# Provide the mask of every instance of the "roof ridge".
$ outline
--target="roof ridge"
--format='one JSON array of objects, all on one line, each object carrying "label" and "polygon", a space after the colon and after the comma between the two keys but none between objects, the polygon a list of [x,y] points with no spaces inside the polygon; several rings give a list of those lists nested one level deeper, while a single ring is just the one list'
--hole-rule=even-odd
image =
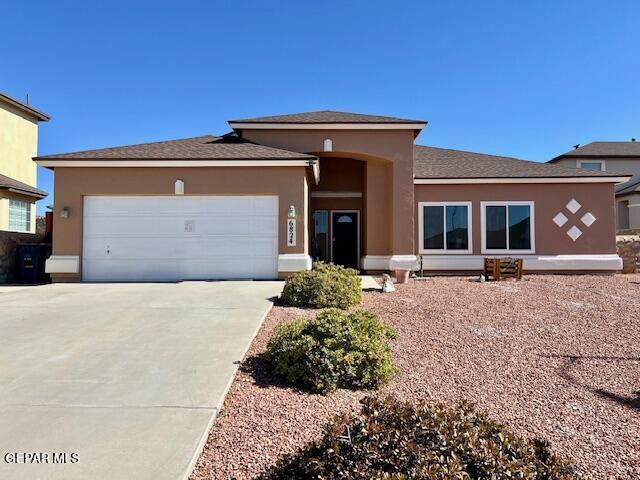
[{"label": "roof ridge", "polygon": [[[348,123],[411,124],[417,123],[422,124],[426,124],[426,120],[421,120],[401,118],[394,116],[369,113],[353,112],[340,110],[324,109],[322,110],[315,110],[289,113],[285,113],[233,119],[227,121],[231,124],[254,123],[302,124]],[[331,118],[332,114],[335,118]]]}]

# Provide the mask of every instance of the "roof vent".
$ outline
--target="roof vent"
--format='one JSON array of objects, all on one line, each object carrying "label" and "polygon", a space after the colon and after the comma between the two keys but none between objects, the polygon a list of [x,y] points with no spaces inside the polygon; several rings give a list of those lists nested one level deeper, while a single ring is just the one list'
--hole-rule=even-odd
[{"label": "roof vent", "polygon": [[574,149],[578,149],[580,146],[580,144],[577,144],[573,146]]}]

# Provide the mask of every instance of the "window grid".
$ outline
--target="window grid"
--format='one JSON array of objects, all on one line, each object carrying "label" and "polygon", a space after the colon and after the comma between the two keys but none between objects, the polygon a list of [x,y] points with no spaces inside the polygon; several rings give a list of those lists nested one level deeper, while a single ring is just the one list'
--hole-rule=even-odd
[{"label": "window grid", "polygon": [[26,232],[30,232],[31,228],[31,203],[19,200],[10,199],[9,204],[9,229],[13,231]]}]

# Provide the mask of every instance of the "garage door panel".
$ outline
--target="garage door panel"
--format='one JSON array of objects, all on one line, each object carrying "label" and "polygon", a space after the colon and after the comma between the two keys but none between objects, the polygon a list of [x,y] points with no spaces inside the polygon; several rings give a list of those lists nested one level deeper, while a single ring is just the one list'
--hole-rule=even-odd
[{"label": "garage door panel", "polygon": [[84,210],[83,257],[83,279],[90,281],[120,280],[125,281],[165,281],[186,279],[273,278],[277,277],[277,262],[278,242],[277,235],[278,203],[277,197],[85,197]]},{"label": "garage door panel", "polygon": [[100,217],[92,217],[86,218],[84,227],[85,237],[100,236],[111,236],[115,235],[124,237],[126,236],[139,237],[144,236],[151,237],[167,235],[182,235],[185,228],[185,219],[180,217],[144,216],[137,217],[133,216],[102,216]]},{"label": "garage door panel", "polygon": [[[160,259],[169,257],[181,259],[215,257],[222,258],[231,255],[254,257],[265,256],[272,258],[274,252],[277,248],[277,240],[268,238],[222,237],[210,237],[196,236],[188,238],[179,237],[157,237],[150,240],[149,236],[137,237],[109,238],[108,237],[92,238],[85,249],[84,259],[101,259],[106,260],[110,258],[119,259]],[[150,242],[153,242],[153,253],[150,252]]]}]

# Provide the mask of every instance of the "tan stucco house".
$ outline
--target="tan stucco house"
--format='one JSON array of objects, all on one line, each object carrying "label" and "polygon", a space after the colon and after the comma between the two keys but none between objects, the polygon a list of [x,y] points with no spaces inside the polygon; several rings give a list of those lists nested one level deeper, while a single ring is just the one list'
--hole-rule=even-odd
[{"label": "tan stucco house", "polygon": [[231,133],[104,149],[36,157],[37,164],[55,170],[55,189],[53,254],[46,266],[55,281],[124,281],[283,277],[294,271],[311,268],[313,259],[331,261],[370,272],[406,268],[430,271],[479,271],[484,256],[521,256],[527,271],[615,271],[621,267],[615,244],[614,185],[630,178],[600,171],[417,145],[415,139],[427,125],[425,121],[330,111],[230,120]]},{"label": "tan stucco house", "polygon": [[574,149],[550,160],[550,163],[566,166],[623,174],[634,175],[628,181],[617,185],[615,189],[616,205],[616,225],[618,230],[633,229],[640,229],[640,143],[633,139],[629,141],[602,141],[592,142],[583,146],[576,145]]},{"label": "tan stucco house", "polygon": [[36,188],[37,165],[31,159],[37,154],[38,136],[38,123],[47,121],[51,118],[46,114],[1,92],[0,93],[0,230],[25,233],[35,233],[36,201],[47,196],[47,193]]}]

